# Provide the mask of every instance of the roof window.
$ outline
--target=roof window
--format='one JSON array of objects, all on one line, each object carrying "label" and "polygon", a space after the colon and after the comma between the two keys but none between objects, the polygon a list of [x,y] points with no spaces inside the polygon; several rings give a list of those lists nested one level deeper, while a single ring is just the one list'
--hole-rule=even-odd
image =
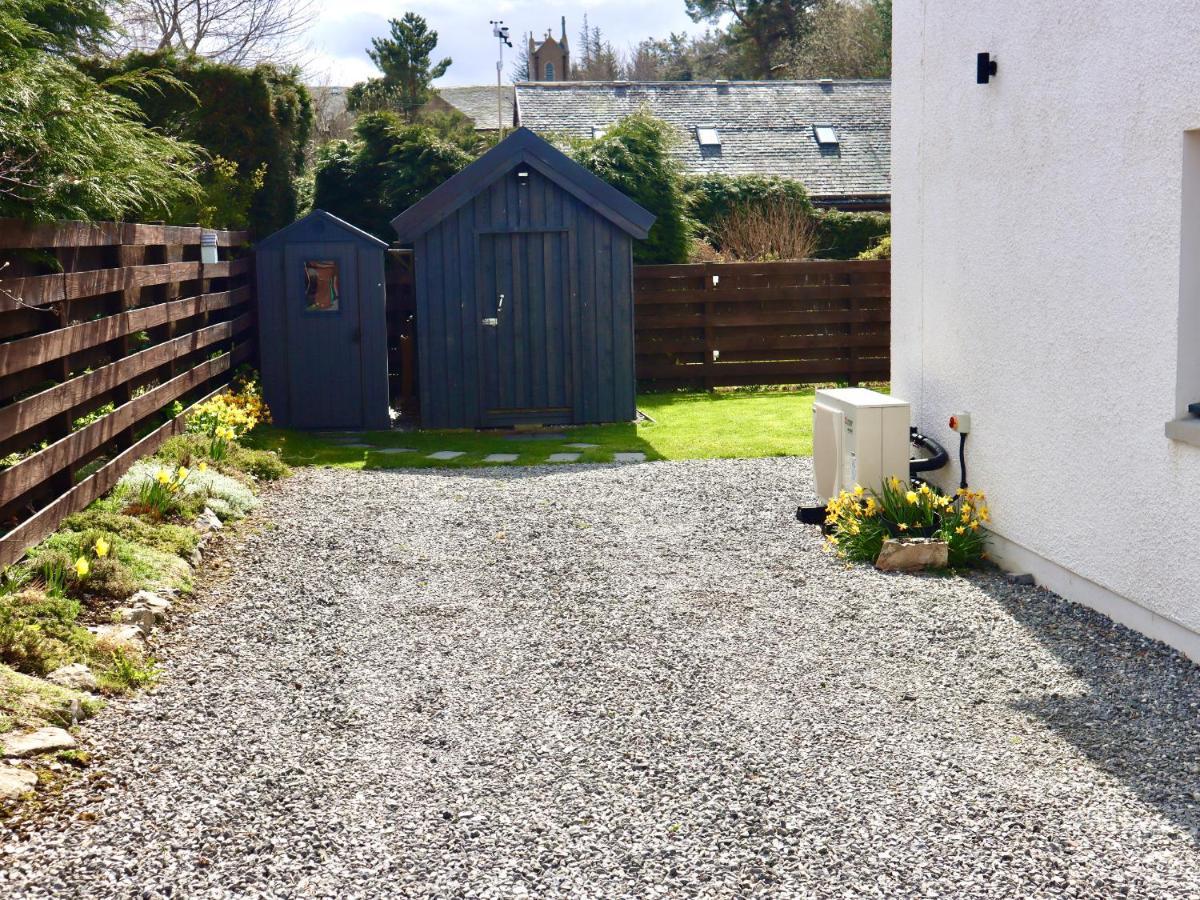
[{"label": "roof window", "polygon": [[605,125],[592,125],[592,139],[600,139],[607,133],[609,126]]},{"label": "roof window", "polygon": [[701,147],[721,147],[721,142],[720,137],[716,126],[697,126],[696,133],[698,142]]},{"label": "roof window", "polygon": [[839,139],[836,130],[831,124],[813,125],[815,139],[819,146],[839,146]]}]

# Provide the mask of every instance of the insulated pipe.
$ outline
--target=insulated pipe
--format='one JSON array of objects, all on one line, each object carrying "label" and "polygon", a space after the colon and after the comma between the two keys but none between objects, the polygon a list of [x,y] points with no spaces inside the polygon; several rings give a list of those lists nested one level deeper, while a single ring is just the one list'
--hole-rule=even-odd
[{"label": "insulated pipe", "polygon": [[929,451],[934,455],[926,458],[911,458],[909,467],[910,475],[936,470],[945,466],[949,460],[948,454],[944,447],[935,440],[920,433],[916,427],[911,427],[910,432],[910,442]]}]

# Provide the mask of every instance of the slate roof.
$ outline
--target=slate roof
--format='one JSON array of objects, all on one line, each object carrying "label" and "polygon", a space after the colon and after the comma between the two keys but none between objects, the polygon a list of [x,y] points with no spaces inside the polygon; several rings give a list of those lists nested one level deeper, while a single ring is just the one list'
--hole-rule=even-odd
[{"label": "slate roof", "polygon": [[[496,130],[498,126],[497,117],[497,85],[478,85],[476,86],[444,87],[436,89],[437,94],[446,102],[474,121],[477,130]],[[505,84],[501,89],[503,94],[503,105],[505,127],[513,127],[514,86]]]},{"label": "slate roof", "polygon": [[[887,80],[850,80],[828,83],[812,81],[728,82],[559,82],[516,84],[517,114],[522,125],[538,132],[591,137],[594,126],[606,126],[642,107],[682,130],[676,154],[688,172],[696,173],[753,174],[786,176],[801,180],[815,198],[830,201],[890,197],[890,141],[891,85]],[[814,138],[813,125],[833,124],[840,142],[836,147],[820,147]],[[715,125],[720,135],[720,147],[700,147],[695,128]]]}]

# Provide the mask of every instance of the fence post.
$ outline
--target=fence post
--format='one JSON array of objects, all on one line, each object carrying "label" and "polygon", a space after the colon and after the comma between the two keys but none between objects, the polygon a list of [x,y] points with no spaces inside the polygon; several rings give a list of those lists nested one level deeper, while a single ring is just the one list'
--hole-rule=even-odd
[{"label": "fence post", "polygon": [[715,361],[713,355],[716,348],[716,333],[713,324],[716,315],[715,304],[710,298],[712,293],[716,289],[710,263],[705,263],[704,268],[704,291],[707,296],[704,302],[704,382],[706,390],[712,390],[716,385]]}]

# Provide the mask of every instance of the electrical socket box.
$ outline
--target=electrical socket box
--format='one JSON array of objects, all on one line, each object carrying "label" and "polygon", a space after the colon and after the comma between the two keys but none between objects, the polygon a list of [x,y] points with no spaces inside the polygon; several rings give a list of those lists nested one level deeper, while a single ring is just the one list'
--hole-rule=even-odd
[{"label": "electrical socket box", "polygon": [[951,415],[949,421],[949,426],[951,430],[961,434],[966,434],[970,433],[971,427],[971,418],[969,413],[958,413]]},{"label": "electrical socket box", "polygon": [[821,502],[826,503],[843,490],[851,490],[857,484],[869,491],[880,492],[886,479],[892,477],[907,480],[909,476],[911,408],[908,402],[877,392],[861,388],[820,389],[816,392],[813,409],[813,462],[816,491]]}]

